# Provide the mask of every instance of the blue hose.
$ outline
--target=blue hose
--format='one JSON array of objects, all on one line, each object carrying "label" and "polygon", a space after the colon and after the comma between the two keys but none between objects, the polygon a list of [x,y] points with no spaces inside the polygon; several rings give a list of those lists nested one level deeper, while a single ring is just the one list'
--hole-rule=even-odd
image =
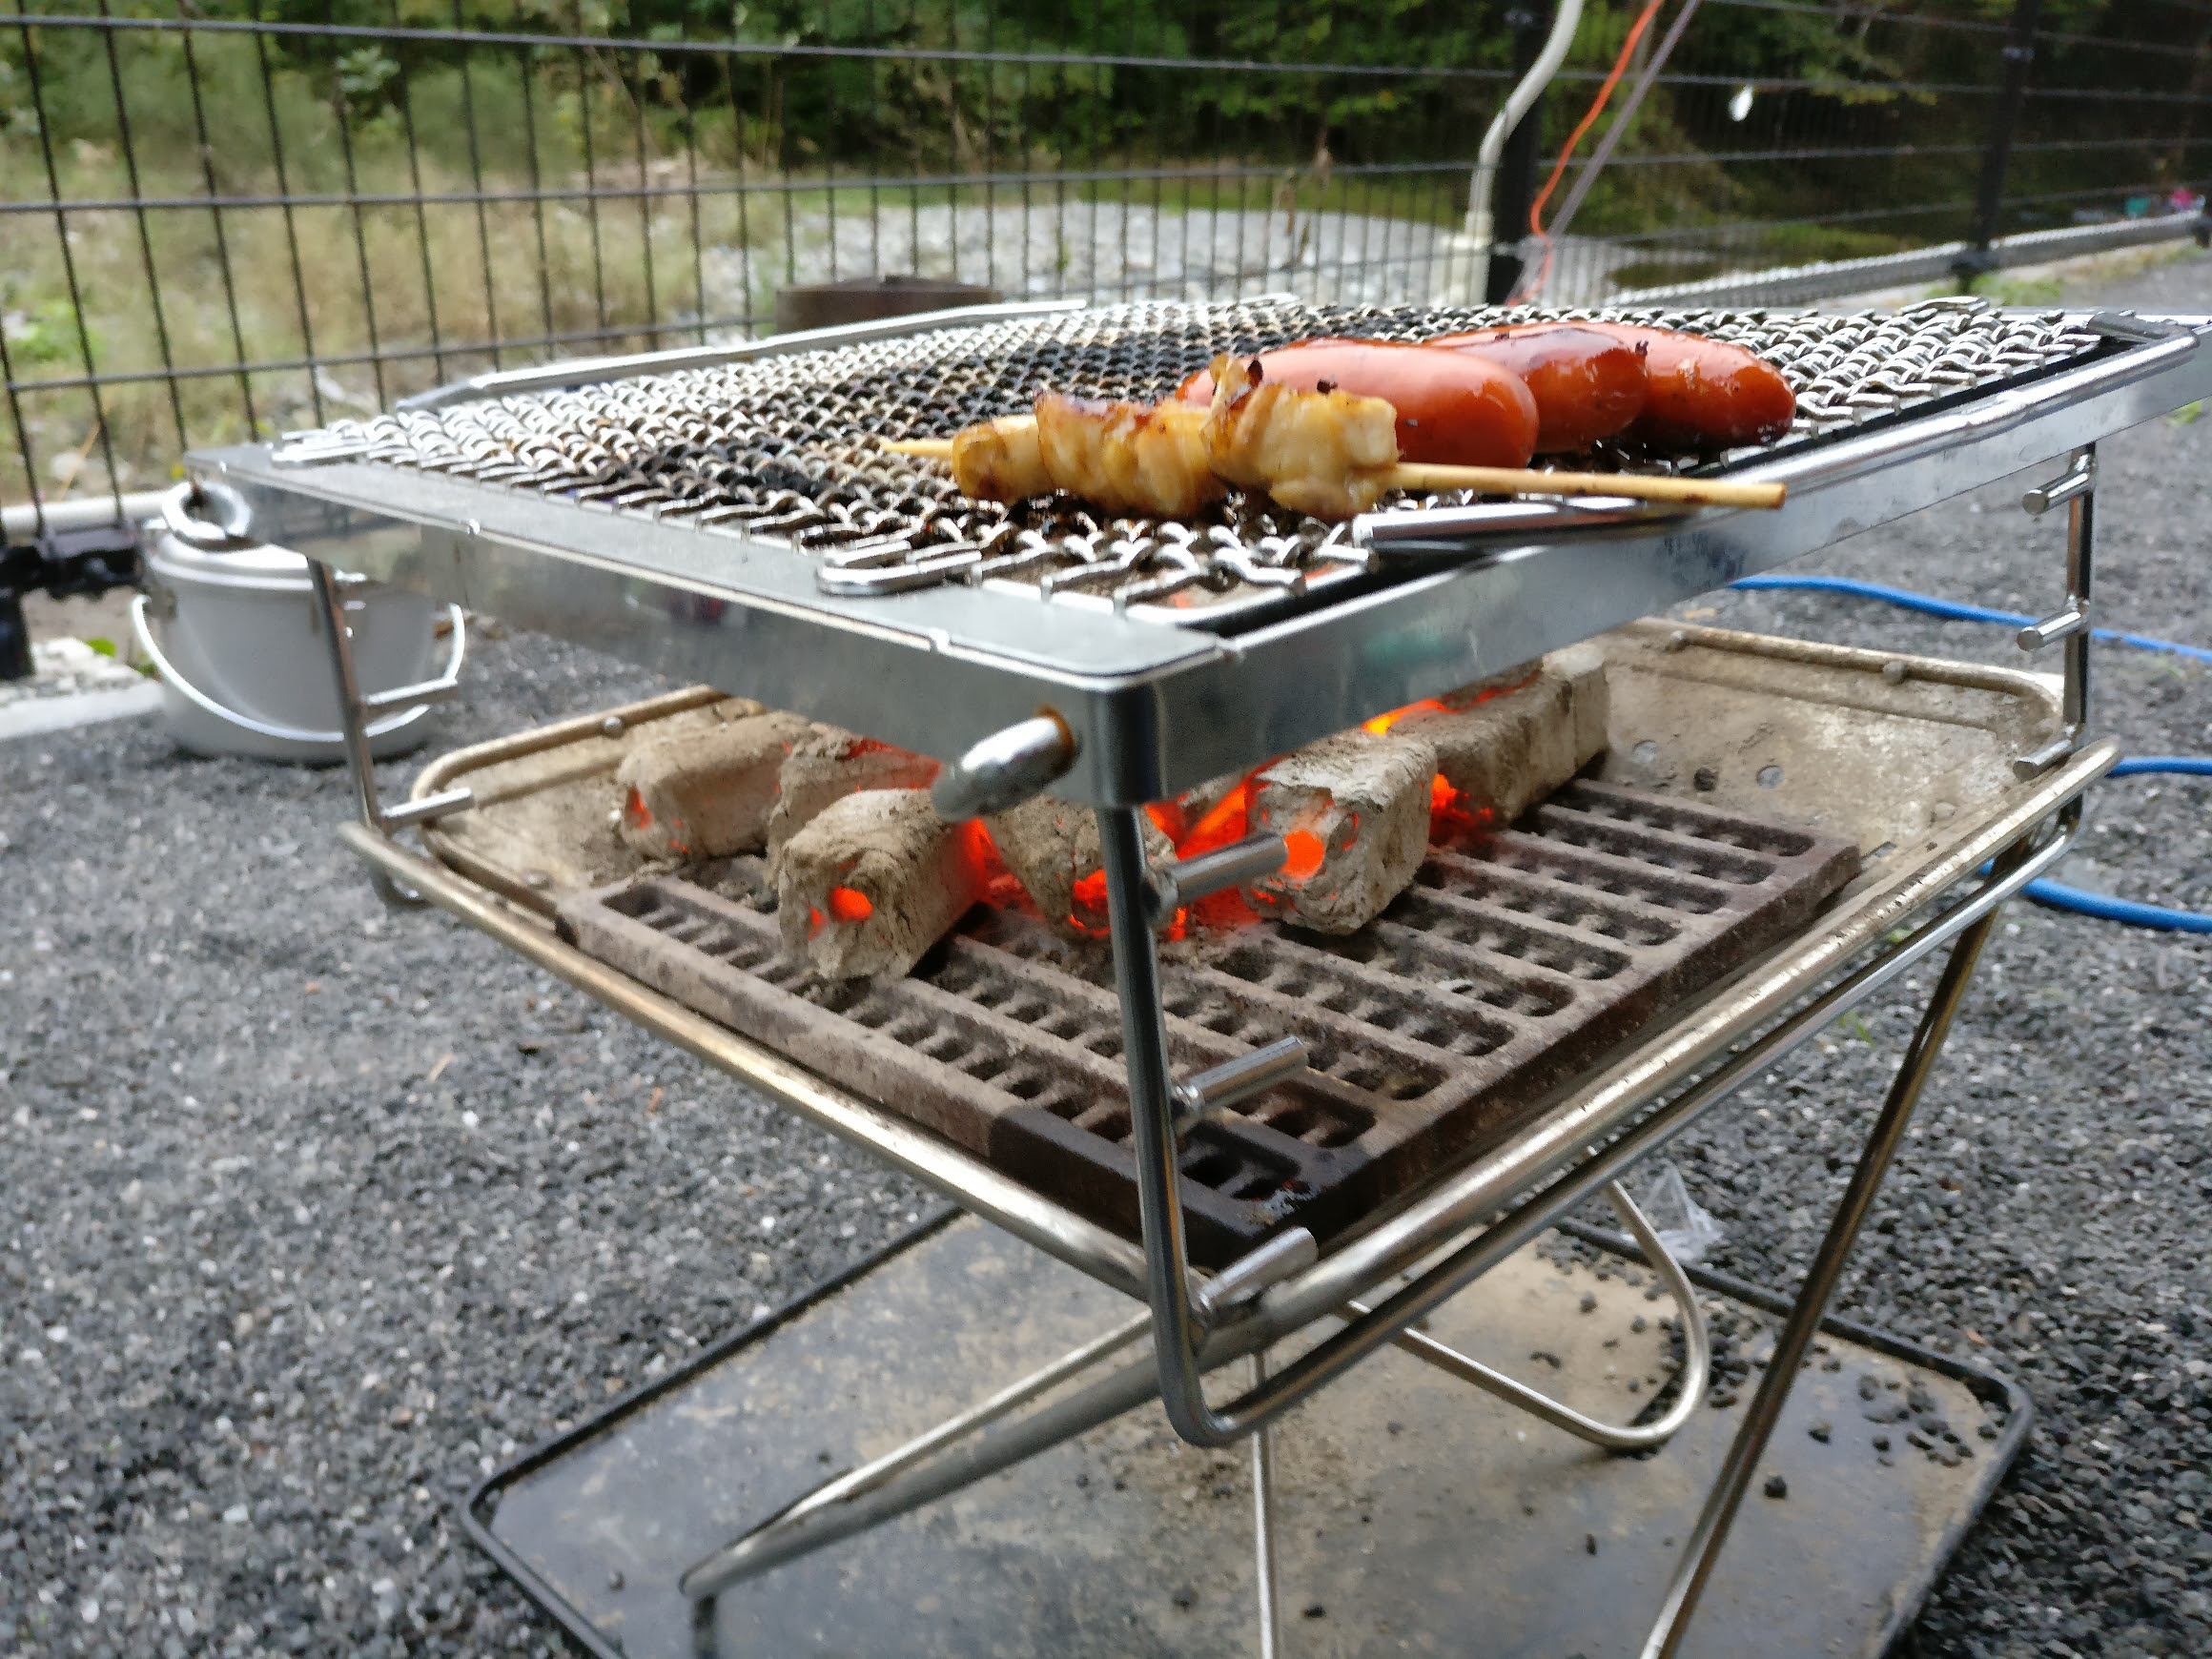
[{"label": "blue hose", "polygon": [[[1741,578],[1731,585],[1745,590],[1817,591],[1872,599],[1941,619],[1981,622],[2024,628],[2039,618],[1945,600],[1883,584],[1827,576],[1765,574]],[[2212,665],[2212,650],[2108,629],[2093,629],[2093,639],[2178,655]]]},{"label": "blue hose", "polygon": [[[2030,616],[1955,602],[1883,584],[1828,576],[1767,574],[1742,578],[1731,585],[1738,589],[1825,592],[1875,600],[1940,619],[1970,621],[2022,627],[2038,620]],[[2109,897],[2042,878],[2028,884],[2022,891],[2028,898],[2060,911],[2155,930],[2212,934],[2212,915]],[[2122,759],[2106,774],[2112,778],[2147,774],[2212,775],[2212,757],[2156,756]],[[2212,663],[2212,650],[2108,629],[2094,629],[2093,639]]]}]

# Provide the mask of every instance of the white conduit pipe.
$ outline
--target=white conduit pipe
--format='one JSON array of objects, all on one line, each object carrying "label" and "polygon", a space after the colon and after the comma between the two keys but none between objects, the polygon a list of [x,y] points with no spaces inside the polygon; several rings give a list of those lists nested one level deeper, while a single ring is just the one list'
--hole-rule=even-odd
[{"label": "white conduit pipe", "polygon": [[1496,177],[1504,148],[1510,134],[1551,80],[1566,58],[1582,15],[1583,0],[1560,0],[1552,28],[1538,57],[1505,101],[1484,135],[1471,179],[1464,239],[1470,277],[1459,296],[1464,303],[1482,303],[1485,296],[1494,232],[1493,202]]}]

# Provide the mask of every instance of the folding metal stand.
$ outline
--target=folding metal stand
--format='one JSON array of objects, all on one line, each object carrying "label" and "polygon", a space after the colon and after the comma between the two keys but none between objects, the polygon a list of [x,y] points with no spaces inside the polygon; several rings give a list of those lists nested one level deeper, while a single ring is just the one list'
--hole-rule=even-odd
[{"label": "folding metal stand", "polygon": [[[1277,1652],[1270,1424],[1382,1345],[1393,1344],[1599,1446],[1649,1450],[1670,1436],[1702,1396],[1709,1352],[1695,1296],[1617,1181],[1761,1070],[1938,949],[1948,952],[1937,981],[1649,1631],[1644,1659],[1675,1655],[1853,1247],[1954,1021],[2001,904],[2065,856],[2079,822],[2081,792],[2118,758],[2111,742],[2087,745],[2095,453],[2083,447],[2061,477],[2026,499],[2029,512],[2069,503],[2067,608],[2021,634],[2022,647],[2065,642],[2064,732],[2042,749],[2016,760],[2021,798],[1871,914],[1813,937],[1596,1079],[1511,1147],[1448,1176],[1393,1217],[1322,1257],[1313,1235],[1294,1227],[1201,1284],[1189,1267],[1178,1193],[1177,1130],[1216,1096],[1205,1079],[1176,1080],[1169,1069],[1155,937],[1159,872],[1147,869],[1137,809],[1099,809],[1138,1176],[1142,1252],[1020,1189],[1004,1177],[821,1085],[743,1040],[564,951],[539,927],[391,841],[393,830],[469,808],[467,790],[445,791],[389,811],[381,807],[361,731],[366,718],[328,567],[316,564],[364,823],[344,831],[392,903],[436,902],[725,1070],[768,1089],[1100,1280],[1144,1299],[1147,1310],[887,1455],[819,1487],[690,1567],[682,1588],[703,1604],[725,1587],[908,1511],[1104,1423],[1157,1393],[1178,1434],[1201,1446],[1253,1438],[1260,1646]],[[1587,1418],[1407,1328],[1587,1198],[1603,1192],[1612,1202],[1683,1309],[1687,1354],[1674,1404],[1654,1423],[1615,1428]],[[1222,1405],[1207,1400],[1205,1374],[1249,1359],[1252,1385]],[[1334,1322],[1337,1328],[1277,1369],[1267,1358],[1278,1343]],[[1075,1381],[1150,1335],[1151,1350],[1072,1390]]]}]

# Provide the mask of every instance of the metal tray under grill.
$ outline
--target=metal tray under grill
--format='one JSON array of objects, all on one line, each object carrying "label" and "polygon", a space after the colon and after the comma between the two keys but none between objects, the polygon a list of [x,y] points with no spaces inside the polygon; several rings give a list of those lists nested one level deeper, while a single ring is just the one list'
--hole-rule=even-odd
[{"label": "metal tray under grill", "polygon": [[[1323,1239],[1461,1154],[1507,1135],[1550,1086],[1685,996],[1800,927],[1857,869],[1856,846],[1733,812],[1710,810],[1618,786],[1575,783],[1505,832],[1475,836],[1459,851],[1432,849],[1414,884],[1373,924],[1346,939],[1325,939],[1264,922],[1205,934],[1170,951],[1162,969],[1170,1055],[1180,1070],[1197,1070],[1295,1033],[1311,1055],[1310,1076],[1204,1122],[1183,1143],[1181,1190],[1195,1260],[1219,1267],[1293,1218]],[[675,875],[651,875],[567,899],[558,912],[563,935],[606,964],[910,1117],[1089,1218],[1136,1238],[1137,1214],[1118,1006],[1104,946],[1067,947],[1028,917],[981,907],[909,977],[870,982],[825,982],[781,946],[774,915]]]}]

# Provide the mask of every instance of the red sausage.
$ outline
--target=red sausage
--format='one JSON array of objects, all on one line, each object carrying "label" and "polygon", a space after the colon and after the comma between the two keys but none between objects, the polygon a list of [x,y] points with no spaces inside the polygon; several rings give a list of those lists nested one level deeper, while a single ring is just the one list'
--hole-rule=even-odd
[{"label": "red sausage", "polygon": [[[1506,467],[1525,467],[1534,453],[1539,422],[1536,401],[1523,380],[1489,359],[1470,354],[1406,343],[1318,338],[1258,354],[1265,380],[1310,392],[1325,381],[1333,390],[1387,400],[1397,413],[1396,434],[1402,460],[1414,462]],[[1182,383],[1178,396],[1190,402],[1210,403],[1215,386],[1209,371],[1200,371]]]},{"label": "red sausage", "polygon": [[1787,432],[1795,416],[1794,395],[1778,372],[1744,348],[1690,334],[1623,323],[1592,320],[1568,324],[1531,324],[1512,332],[1535,332],[1565,327],[1601,331],[1644,351],[1650,392],[1642,414],[1627,430],[1627,438],[1662,449],[1716,449],[1774,440]]},{"label": "red sausage", "polygon": [[1593,328],[1566,324],[1539,329],[1496,329],[1448,336],[1427,342],[1484,357],[1509,370],[1529,385],[1540,417],[1535,451],[1546,454],[1578,452],[1626,430],[1645,409],[1649,386],[1643,355],[1631,345]]}]

